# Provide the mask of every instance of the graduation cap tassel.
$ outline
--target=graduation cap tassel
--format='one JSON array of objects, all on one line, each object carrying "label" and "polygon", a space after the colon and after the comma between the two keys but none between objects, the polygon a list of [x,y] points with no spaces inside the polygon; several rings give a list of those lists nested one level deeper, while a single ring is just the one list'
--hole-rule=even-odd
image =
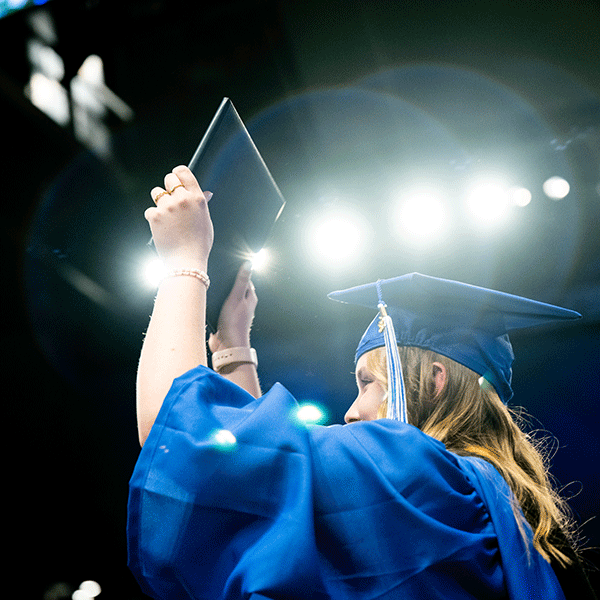
[{"label": "graduation cap tassel", "polygon": [[387,376],[388,380],[387,401],[387,413],[386,418],[406,423],[408,423],[406,405],[405,391],[400,358],[399,356],[395,332],[392,320],[386,310],[387,306],[383,300],[381,285],[381,280],[377,280],[376,285],[378,300],[378,307],[380,311],[379,331],[384,333],[384,337],[386,352]]},{"label": "graduation cap tassel", "polygon": [[387,313],[385,304],[381,303],[379,306],[381,313],[381,323],[383,330],[385,342],[387,363],[388,391],[387,397],[388,399],[386,418],[407,423],[407,417],[405,393],[402,371],[392,319]]},{"label": "graduation cap tassel", "polygon": [[384,333],[386,353],[387,377],[388,381],[387,400],[387,411],[386,418],[407,423],[406,403],[404,385],[402,374],[401,362],[398,351],[394,327],[391,317],[387,314],[386,305],[382,298],[381,280],[377,280],[376,285],[379,303],[378,307],[380,311],[379,331]]}]

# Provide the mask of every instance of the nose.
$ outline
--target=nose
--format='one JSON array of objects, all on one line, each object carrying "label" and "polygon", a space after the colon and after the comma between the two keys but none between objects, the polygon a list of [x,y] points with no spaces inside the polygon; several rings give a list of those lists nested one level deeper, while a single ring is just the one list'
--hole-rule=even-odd
[{"label": "nose", "polygon": [[358,408],[356,399],[349,408],[345,414],[344,419],[345,423],[348,424],[352,422],[360,421]]}]

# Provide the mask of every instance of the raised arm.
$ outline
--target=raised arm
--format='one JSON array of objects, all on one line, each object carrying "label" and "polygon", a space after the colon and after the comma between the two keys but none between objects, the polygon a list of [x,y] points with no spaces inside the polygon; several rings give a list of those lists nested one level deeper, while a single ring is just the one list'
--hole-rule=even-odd
[{"label": "raised arm", "polygon": [[[160,284],[150,322],[143,345],[138,369],[137,384],[137,414],[139,439],[143,446],[173,380],[196,366],[207,364],[205,336],[206,286],[200,277],[185,274],[168,276]],[[213,229],[208,210],[207,199],[191,171],[187,167],[179,166],[165,177],[164,188],[154,188],[151,194],[157,205],[146,211],[145,216],[150,225],[156,248],[169,273],[193,272],[205,272],[213,240]]]}]

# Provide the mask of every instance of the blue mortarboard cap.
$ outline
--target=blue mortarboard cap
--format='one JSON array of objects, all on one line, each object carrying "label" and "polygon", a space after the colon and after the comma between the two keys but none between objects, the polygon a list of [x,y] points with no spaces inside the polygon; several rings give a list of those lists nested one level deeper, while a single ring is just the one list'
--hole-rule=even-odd
[{"label": "blue mortarboard cap", "polygon": [[[513,351],[508,336],[508,331],[554,322],[581,318],[580,314],[571,310],[518,296],[463,283],[414,273],[330,293],[328,297],[338,301],[377,309],[383,301],[392,320],[397,343],[401,346],[414,346],[431,350],[448,357],[478,373],[494,386],[501,399],[506,402],[514,395],[511,386]],[[380,331],[380,319],[378,315],[370,324],[359,343],[356,353],[356,360],[368,350],[385,346],[384,333]]]}]

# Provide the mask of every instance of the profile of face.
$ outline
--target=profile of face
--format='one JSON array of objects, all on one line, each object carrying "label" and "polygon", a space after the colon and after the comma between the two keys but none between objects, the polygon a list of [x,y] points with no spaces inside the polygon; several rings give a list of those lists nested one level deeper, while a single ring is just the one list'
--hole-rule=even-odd
[{"label": "profile of face", "polygon": [[[367,365],[368,352],[361,355],[356,364],[356,381],[358,389],[358,394],[355,400],[346,413],[344,419],[347,424],[355,422],[375,420],[379,418],[378,413],[380,407],[385,398],[387,390],[385,385],[376,377]],[[448,374],[446,367],[442,362],[434,361],[431,365],[430,382],[432,393],[432,401],[438,397],[446,385]]]},{"label": "profile of face", "polygon": [[358,389],[358,394],[355,400],[346,413],[344,419],[347,424],[353,422],[374,420],[378,418],[378,410],[385,397],[386,390],[367,367],[367,353],[361,355],[356,364],[356,381]]}]

